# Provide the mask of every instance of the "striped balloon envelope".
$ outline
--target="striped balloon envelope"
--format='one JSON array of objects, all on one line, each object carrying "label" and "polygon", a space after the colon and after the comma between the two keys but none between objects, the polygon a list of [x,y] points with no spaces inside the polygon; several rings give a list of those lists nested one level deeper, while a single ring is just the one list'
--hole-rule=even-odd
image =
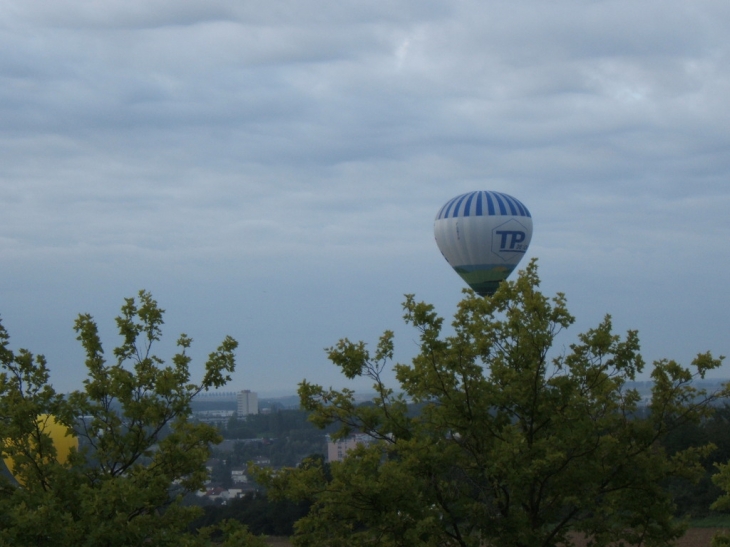
[{"label": "striped balloon envelope", "polygon": [[510,275],[527,251],[532,235],[532,220],[530,212],[520,201],[506,194],[492,191],[475,191],[452,198],[441,208],[436,217],[434,227],[435,239],[440,250],[447,261],[475,292],[482,296],[493,295],[500,283]]}]

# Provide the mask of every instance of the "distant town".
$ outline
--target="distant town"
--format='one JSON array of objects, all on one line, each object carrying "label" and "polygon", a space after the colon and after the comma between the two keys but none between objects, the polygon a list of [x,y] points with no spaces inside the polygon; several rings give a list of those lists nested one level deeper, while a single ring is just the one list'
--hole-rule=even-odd
[{"label": "distant town", "polygon": [[[251,463],[260,467],[292,467],[298,465],[305,457],[318,456],[329,462],[342,460],[350,450],[359,444],[368,444],[371,440],[366,434],[356,433],[345,439],[335,441],[329,437],[336,427],[322,431],[307,421],[307,412],[300,409],[298,396],[294,394],[271,398],[259,398],[258,393],[248,389],[237,391],[218,391],[203,393],[197,396],[193,402],[193,416],[195,420],[216,425],[224,438],[223,442],[212,448],[212,455],[207,464],[210,476],[204,491],[198,493],[201,502],[221,504],[259,489],[249,476],[248,467]],[[635,381],[626,384],[626,389],[637,389],[643,404],[648,406],[651,396],[652,381]],[[727,379],[703,379],[693,382],[694,387],[712,392],[720,389]],[[363,394],[359,397],[363,402],[371,400],[374,394]]]},{"label": "distant town", "polygon": [[209,474],[206,490],[198,493],[201,502],[206,503],[226,504],[229,499],[241,498],[244,494],[257,491],[258,487],[251,479],[248,472],[249,463],[261,467],[278,467],[297,466],[306,457],[317,456],[331,462],[340,459],[359,442],[368,442],[364,436],[358,435],[340,442],[333,442],[326,431],[319,430],[307,420],[307,413],[300,409],[298,396],[294,395],[272,398],[260,398],[255,391],[245,389],[238,391],[219,391],[200,394],[193,402],[193,416],[195,420],[216,426],[224,438],[223,442],[213,447],[211,457],[207,463]]}]

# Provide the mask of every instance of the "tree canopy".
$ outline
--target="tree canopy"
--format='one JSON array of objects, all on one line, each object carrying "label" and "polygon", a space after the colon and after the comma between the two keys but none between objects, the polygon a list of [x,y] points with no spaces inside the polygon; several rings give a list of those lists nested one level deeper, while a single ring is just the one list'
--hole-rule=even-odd
[{"label": "tree canopy", "polygon": [[[45,358],[24,349],[15,352],[10,349],[8,332],[0,325],[0,446],[16,480],[4,475],[0,479],[0,545],[39,546],[158,546],[207,545],[212,529],[196,535],[187,534],[187,524],[200,514],[199,508],[181,506],[182,494],[200,489],[208,474],[205,466],[210,444],[222,440],[214,427],[189,421],[191,399],[201,391],[225,385],[235,367],[236,340],[228,336],[208,357],[201,382],[191,382],[189,367],[191,338],[182,333],[176,342],[179,350],[167,365],[152,350],[161,337],[164,312],[148,292],[141,291],[137,298],[127,298],[116,321],[122,344],[115,348],[110,362],[105,356],[95,320],[88,314],[80,315],[73,326],[85,351],[88,376],[82,389],[67,395],[57,393],[49,382],[49,371]],[[49,416],[63,426],[67,435],[78,436],[78,446],[68,454],[59,454],[40,417]],[[226,523],[221,533],[236,545],[259,544],[236,523]]]},{"label": "tree canopy", "polygon": [[[660,546],[683,534],[683,522],[673,519],[673,503],[663,484],[672,477],[694,477],[703,471],[699,461],[713,448],[709,444],[668,454],[659,442],[673,427],[701,420],[710,413],[713,401],[729,392],[707,393],[692,383],[723,362],[709,353],[699,354],[688,367],[671,360],[658,360],[648,368],[654,385],[646,402],[628,383],[645,370],[637,332],[614,334],[610,315],[561,352],[550,353],[557,334],[574,322],[562,293],[549,298],[539,291],[540,281],[535,260],[514,281],[504,282],[494,296],[482,298],[469,291],[458,305],[449,334],[444,333],[443,320],[431,306],[408,295],[403,305],[405,321],[419,330],[419,352],[410,364],[394,364],[398,389],[386,385],[381,374],[394,358],[394,334],[386,330],[372,353],[364,343],[343,339],[327,350],[329,357],[347,378],[370,377],[377,393],[373,405],[357,405],[352,391],[327,389],[303,380],[299,387],[300,400],[318,426],[340,423],[339,438],[358,430],[374,440],[351,451],[343,462],[333,462],[327,470],[315,460],[285,472],[258,471],[258,479],[268,486],[270,496],[311,501],[313,510],[297,524],[296,545],[305,546],[537,546],[570,545],[573,532],[585,534],[599,547],[618,540]],[[419,404],[419,413],[409,413],[408,404]]]}]

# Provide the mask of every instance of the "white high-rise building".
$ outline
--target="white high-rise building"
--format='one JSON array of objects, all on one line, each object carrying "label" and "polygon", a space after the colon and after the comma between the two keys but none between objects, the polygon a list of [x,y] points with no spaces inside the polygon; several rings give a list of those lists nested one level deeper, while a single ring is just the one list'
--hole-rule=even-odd
[{"label": "white high-rise building", "polygon": [[257,393],[248,390],[244,390],[237,394],[237,417],[242,418],[252,414],[258,414],[258,400]]}]

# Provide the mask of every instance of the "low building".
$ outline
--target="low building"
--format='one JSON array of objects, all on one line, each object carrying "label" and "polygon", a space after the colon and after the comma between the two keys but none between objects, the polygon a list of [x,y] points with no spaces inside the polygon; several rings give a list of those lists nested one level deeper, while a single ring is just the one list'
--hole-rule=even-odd
[{"label": "low building", "polygon": [[246,468],[231,468],[231,479],[234,484],[240,484],[248,482],[248,478],[246,472],[247,472]]},{"label": "low building", "polygon": [[197,411],[193,412],[193,416],[199,421],[203,423],[214,424],[224,424],[228,422],[234,414],[234,411],[230,410],[206,410],[202,411]]}]

